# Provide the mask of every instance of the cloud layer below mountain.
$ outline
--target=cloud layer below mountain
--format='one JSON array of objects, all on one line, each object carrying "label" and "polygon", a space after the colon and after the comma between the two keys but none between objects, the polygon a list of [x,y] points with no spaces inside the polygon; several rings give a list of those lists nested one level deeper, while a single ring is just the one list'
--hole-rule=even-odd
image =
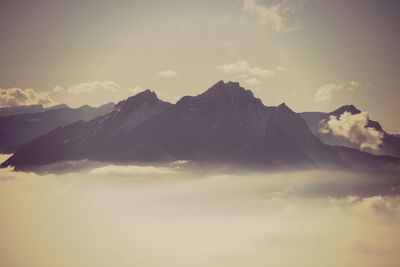
[{"label": "cloud layer below mountain", "polygon": [[8,169],[0,169],[0,237],[0,266],[9,266],[231,266],[397,266],[399,259],[398,241],[400,237],[400,204],[398,179],[361,174],[315,170],[292,172],[268,173],[250,173],[223,171],[187,170],[181,162],[168,166],[98,166],[78,172],[59,175],[51,174],[40,176],[32,173],[12,172]]}]

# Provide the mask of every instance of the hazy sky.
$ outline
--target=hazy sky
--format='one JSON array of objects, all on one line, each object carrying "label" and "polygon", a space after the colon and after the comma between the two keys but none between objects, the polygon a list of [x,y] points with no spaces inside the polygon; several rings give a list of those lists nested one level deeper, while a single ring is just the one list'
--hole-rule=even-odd
[{"label": "hazy sky", "polygon": [[[268,105],[276,105],[284,102],[295,111],[330,111],[344,104],[355,104],[358,108],[370,113],[372,119],[379,120],[387,131],[400,131],[400,122],[397,117],[400,112],[399,102],[400,98],[400,54],[398,50],[400,38],[399,22],[400,0],[350,0],[346,1],[328,0],[278,1],[251,0],[189,1],[119,1],[91,0],[67,1],[44,0],[28,1],[0,0],[0,86],[2,95],[14,96],[31,87],[27,98],[38,103],[66,103],[72,106],[87,104],[96,105],[119,100],[147,88],[156,91],[160,98],[174,102],[182,96],[201,93],[219,80],[239,81],[245,88],[250,89]],[[29,100],[13,102],[3,101],[2,106],[18,103],[29,104]]]}]

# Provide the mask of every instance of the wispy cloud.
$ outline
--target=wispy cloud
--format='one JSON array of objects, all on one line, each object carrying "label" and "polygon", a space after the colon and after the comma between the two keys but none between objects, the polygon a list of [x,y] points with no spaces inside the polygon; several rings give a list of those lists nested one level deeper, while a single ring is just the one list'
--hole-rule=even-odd
[{"label": "wispy cloud", "polygon": [[236,47],[235,46],[232,42],[227,41],[223,43],[223,47],[228,51],[232,53],[236,51]]},{"label": "wispy cloud", "polygon": [[257,66],[255,66],[246,60],[238,60],[238,61],[230,63],[225,64],[217,67],[217,68],[221,73],[226,74],[246,74],[254,76],[267,77],[269,77],[275,75],[276,71],[287,71],[287,68],[285,68],[281,66],[279,66],[274,69],[269,69]]},{"label": "wispy cloud", "polygon": [[277,71],[284,72],[288,71],[288,68],[287,67],[279,66],[276,68]]},{"label": "wispy cloud", "polygon": [[345,84],[336,84],[330,83],[332,84],[326,84],[320,87],[317,92],[316,92],[314,97],[316,102],[327,102],[331,101],[332,98],[334,93],[343,89],[344,85]]},{"label": "wispy cloud", "polygon": [[234,74],[248,71],[250,67],[250,63],[248,61],[244,60],[238,60],[238,61],[222,65],[217,67],[217,69],[221,71],[224,74]]},{"label": "wispy cloud", "polygon": [[242,10],[256,17],[259,23],[268,27],[278,32],[288,32],[295,29],[299,26],[289,18],[289,15],[297,10],[301,5],[304,1],[293,2],[289,1],[282,1],[278,3],[268,6],[260,5],[257,0],[244,0],[243,3]]},{"label": "wispy cloud", "polygon": [[284,72],[288,71],[288,68],[280,66],[272,69],[265,68],[258,66],[252,64],[246,60],[241,59],[234,62],[228,63],[223,65],[217,66],[217,70],[218,70],[223,74],[232,74],[237,75],[237,79],[238,78],[245,81],[243,82],[250,86],[256,87],[261,84],[261,81],[255,77],[263,78],[261,77],[267,78],[273,76],[278,72]]},{"label": "wispy cloud", "polygon": [[45,106],[49,106],[55,104],[52,98],[45,92],[38,92],[31,88],[25,89],[15,88],[1,89],[0,87],[0,107],[6,107],[22,105],[26,105],[41,104]]},{"label": "wispy cloud", "polygon": [[142,91],[144,91],[144,88],[142,86],[138,85],[137,86],[133,88],[129,88],[128,91],[133,94],[136,94]]},{"label": "wispy cloud", "polygon": [[352,81],[349,82],[348,90],[352,91],[352,90],[356,89],[360,86],[360,82]]},{"label": "wispy cloud", "polygon": [[85,82],[81,83],[65,88],[59,85],[57,85],[48,93],[58,93],[63,94],[67,93],[75,95],[83,94],[81,93],[89,94],[101,91],[105,91],[116,92],[121,90],[121,86],[117,83],[113,81],[107,80],[105,81],[99,81]]},{"label": "wispy cloud", "polygon": [[275,71],[274,70],[264,69],[257,67],[253,67],[248,70],[250,75],[259,76],[269,77],[274,75],[275,73]]},{"label": "wispy cloud", "polygon": [[331,83],[323,85],[318,89],[314,96],[316,102],[327,102],[331,101],[335,93],[344,89],[347,88],[348,91],[352,91],[361,86],[361,83],[356,81],[348,81],[350,82]]},{"label": "wispy cloud", "polygon": [[97,81],[81,83],[70,87],[66,89],[68,93],[76,94],[85,93],[91,93],[95,92],[99,90],[104,90],[111,91],[115,92],[120,90],[121,86],[115,82],[111,81],[107,80],[109,81]]},{"label": "wispy cloud", "polygon": [[256,86],[260,84],[260,82],[257,78],[253,77],[251,78],[250,78],[244,81],[244,82],[250,86]]},{"label": "wispy cloud", "polygon": [[96,105],[103,104],[108,101],[119,101],[124,98],[143,91],[143,88],[139,86],[133,88],[125,87],[114,81],[110,80],[99,80],[93,81],[79,83],[74,85],[64,86],[56,85],[51,89],[46,92],[51,97],[59,102],[69,104],[67,105],[76,106],[78,102],[80,106],[87,104],[92,105]]},{"label": "wispy cloud", "polygon": [[171,70],[165,70],[161,71],[156,74],[157,77],[166,78],[176,78],[178,75],[176,71],[169,69]]}]

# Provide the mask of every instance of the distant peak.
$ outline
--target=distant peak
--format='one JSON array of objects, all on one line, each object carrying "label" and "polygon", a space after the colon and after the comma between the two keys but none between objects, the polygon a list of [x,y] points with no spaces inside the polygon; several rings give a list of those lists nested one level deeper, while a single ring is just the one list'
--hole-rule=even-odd
[{"label": "distant peak", "polygon": [[127,112],[129,113],[130,111],[135,109],[145,103],[146,103],[150,105],[155,105],[159,103],[162,103],[170,105],[170,103],[160,100],[154,91],[149,90],[151,89],[147,89],[137,94],[119,102],[115,105],[114,110],[119,111],[124,110],[122,111]]},{"label": "distant peak", "polygon": [[156,93],[153,91],[149,89],[147,89],[137,94],[138,95],[145,95],[154,97],[155,96],[157,97]]},{"label": "distant peak", "polygon": [[200,99],[205,100],[216,101],[216,100],[220,103],[224,103],[230,105],[234,105],[238,104],[240,105],[244,103],[253,102],[258,104],[256,105],[263,105],[260,99],[255,97],[251,90],[246,90],[245,88],[241,87],[239,83],[230,81],[225,83],[225,82],[221,80],[215,84],[207,90],[201,94],[193,97],[187,96],[180,99],[177,103],[178,104],[186,103],[188,100],[189,102],[195,99]]},{"label": "distant peak", "polygon": [[283,102],[277,107],[281,107],[284,108],[288,106]]},{"label": "distant peak", "polygon": [[362,112],[353,105],[351,104],[349,105],[345,105],[335,110],[330,113],[332,115],[338,116],[344,113],[344,112],[348,112],[353,115],[361,113]]},{"label": "distant peak", "polygon": [[[45,108],[44,110],[53,110],[63,108],[70,108],[65,104],[57,104],[59,105],[55,105],[50,107]],[[41,107],[42,107],[42,105],[38,105]]]},{"label": "distant peak", "polygon": [[104,104],[100,106],[99,107],[99,108],[106,107],[115,106],[115,103],[113,102],[109,102]]},{"label": "distant peak", "polygon": [[281,104],[277,106],[277,110],[282,112],[283,110],[283,112],[296,113],[290,109],[283,101]]},{"label": "distant peak", "polygon": [[143,91],[138,93],[137,94],[132,96],[127,99],[127,101],[130,101],[136,99],[146,100],[149,99],[158,99],[158,98],[155,92],[150,90],[151,89],[147,89]]},{"label": "distant peak", "polygon": [[92,107],[86,104],[81,106],[77,109],[87,109],[92,108]]},{"label": "distant peak", "polygon": [[218,81],[216,84],[215,83],[212,87],[219,85],[224,85],[225,84],[223,80]]}]

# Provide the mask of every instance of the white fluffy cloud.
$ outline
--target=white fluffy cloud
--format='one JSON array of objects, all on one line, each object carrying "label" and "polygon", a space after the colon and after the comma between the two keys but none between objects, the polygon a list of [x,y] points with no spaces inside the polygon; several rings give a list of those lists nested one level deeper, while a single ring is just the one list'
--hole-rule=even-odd
[{"label": "white fluffy cloud", "polygon": [[165,78],[174,78],[178,76],[178,74],[173,70],[164,70],[159,72],[155,75],[158,77]]},{"label": "white fluffy cloud", "polygon": [[54,102],[48,94],[44,92],[38,92],[31,88],[25,89],[15,88],[1,89],[0,87],[0,107],[5,107],[22,105],[26,105],[41,104],[45,106],[49,106],[54,104]]},{"label": "white fluffy cloud", "polygon": [[368,113],[364,112],[357,114],[352,115],[350,112],[345,112],[338,118],[332,115],[329,119],[321,121],[320,126],[320,132],[324,134],[330,134],[343,137],[347,139],[350,142],[356,145],[361,149],[370,149],[375,150],[379,149],[379,145],[382,143],[383,133],[371,127],[366,127],[369,120],[369,116]]},{"label": "white fluffy cloud", "polygon": [[[244,0],[242,9],[257,18],[259,23],[273,29],[278,32],[288,32],[296,28],[298,25],[293,25],[293,23],[288,17],[289,14],[294,12],[303,1],[297,2],[297,5],[292,2],[288,1],[283,1],[268,7],[259,4],[257,0]],[[289,24],[292,24],[290,27]]]}]

